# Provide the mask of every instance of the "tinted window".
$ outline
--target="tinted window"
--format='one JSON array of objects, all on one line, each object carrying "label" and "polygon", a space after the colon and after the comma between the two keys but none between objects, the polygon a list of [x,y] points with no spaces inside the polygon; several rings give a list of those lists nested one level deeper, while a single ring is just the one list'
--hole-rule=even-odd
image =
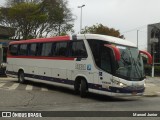
[{"label": "tinted window", "polygon": [[36,43],[32,43],[34,44],[30,44],[29,56],[35,56],[36,55],[37,45]]},{"label": "tinted window", "polygon": [[52,55],[59,56],[66,56],[67,50],[67,42],[58,42],[55,44],[55,48],[53,52],[55,53]]},{"label": "tinted window", "polygon": [[90,46],[95,62],[98,67],[103,70],[107,72],[111,73],[112,57],[111,50],[105,47],[104,48],[104,44],[108,44],[107,42],[99,40],[88,40],[88,42]]},{"label": "tinted window", "polygon": [[11,54],[13,55],[17,55],[18,47],[18,45],[10,45],[10,48],[9,49]]},{"label": "tinted window", "polygon": [[87,54],[85,46],[83,41],[76,41],[71,43],[71,48],[70,55],[76,57],[87,57]]},{"label": "tinted window", "polygon": [[52,43],[43,43],[42,46],[42,51],[41,55],[44,56],[51,56],[52,54],[51,53],[52,47]]},{"label": "tinted window", "polygon": [[111,73],[111,61],[110,50],[107,48],[103,47],[102,51],[100,55],[100,57],[101,63],[100,61],[101,65],[100,63],[100,68],[105,71]]},{"label": "tinted window", "polygon": [[18,56],[19,55],[27,55],[27,44],[21,44],[19,48]]}]

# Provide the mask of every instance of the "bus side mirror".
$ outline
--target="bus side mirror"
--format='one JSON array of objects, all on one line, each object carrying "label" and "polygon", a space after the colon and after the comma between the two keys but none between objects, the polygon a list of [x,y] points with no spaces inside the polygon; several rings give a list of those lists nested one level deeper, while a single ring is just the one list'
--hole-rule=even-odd
[{"label": "bus side mirror", "polygon": [[116,61],[120,61],[121,55],[120,54],[120,50],[115,46],[108,44],[103,45],[108,48],[112,49],[112,50],[114,53]]},{"label": "bus side mirror", "polygon": [[148,64],[152,64],[152,58],[151,54],[146,51],[139,50],[141,51],[138,52],[146,55],[147,55],[148,59]]}]

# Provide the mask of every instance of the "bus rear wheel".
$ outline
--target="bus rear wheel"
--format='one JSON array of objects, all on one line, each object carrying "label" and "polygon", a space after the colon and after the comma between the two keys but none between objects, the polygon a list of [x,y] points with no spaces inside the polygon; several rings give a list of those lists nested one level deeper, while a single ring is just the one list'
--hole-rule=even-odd
[{"label": "bus rear wheel", "polygon": [[83,99],[84,98],[87,96],[87,82],[83,79],[81,80],[80,91],[80,95]]},{"label": "bus rear wheel", "polygon": [[25,84],[24,74],[23,70],[22,72],[21,70],[18,75],[18,82],[23,84],[24,82]]}]

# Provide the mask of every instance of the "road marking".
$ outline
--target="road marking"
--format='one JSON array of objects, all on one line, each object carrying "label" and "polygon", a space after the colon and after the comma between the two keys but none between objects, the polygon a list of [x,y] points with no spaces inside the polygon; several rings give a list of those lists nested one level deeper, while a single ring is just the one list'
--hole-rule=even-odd
[{"label": "road marking", "polygon": [[48,89],[46,88],[41,88],[41,91],[48,91]]},{"label": "road marking", "polygon": [[[6,87],[6,89],[10,90],[14,90],[19,88],[17,87],[21,85],[20,83],[13,83],[10,87]],[[27,85],[24,89],[28,91],[32,91],[34,86],[30,85]],[[49,91],[49,89],[45,87],[41,87],[41,91],[47,91],[45,92]],[[0,83],[0,88],[5,88],[3,86],[7,83]]]},{"label": "road marking", "polygon": [[19,85],[19,83],[14,83],[10,88],[9,86],[9,90],[13,90],[17,88]]},{"label": "road marking", "polygon": [[25,89],[26,90],[32,90],[33,88],[33,86],[29,85],[27,85]]},{"label": "road marking", "polygon": [[0,83],[0,87],[1,87],[7,83]]}]

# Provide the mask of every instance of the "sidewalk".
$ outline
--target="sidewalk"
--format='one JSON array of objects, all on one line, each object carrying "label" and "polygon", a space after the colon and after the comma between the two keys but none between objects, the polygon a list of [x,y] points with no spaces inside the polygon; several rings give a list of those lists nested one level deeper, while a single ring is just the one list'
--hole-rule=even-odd
[{"label": "sidewalk", "polygon": [[146,80],[146,87],[145,91],[144,96],[149,97],[159,96],[160,94],[160,77],[156,77],[152,78],[153,77],[147,77]]}]

